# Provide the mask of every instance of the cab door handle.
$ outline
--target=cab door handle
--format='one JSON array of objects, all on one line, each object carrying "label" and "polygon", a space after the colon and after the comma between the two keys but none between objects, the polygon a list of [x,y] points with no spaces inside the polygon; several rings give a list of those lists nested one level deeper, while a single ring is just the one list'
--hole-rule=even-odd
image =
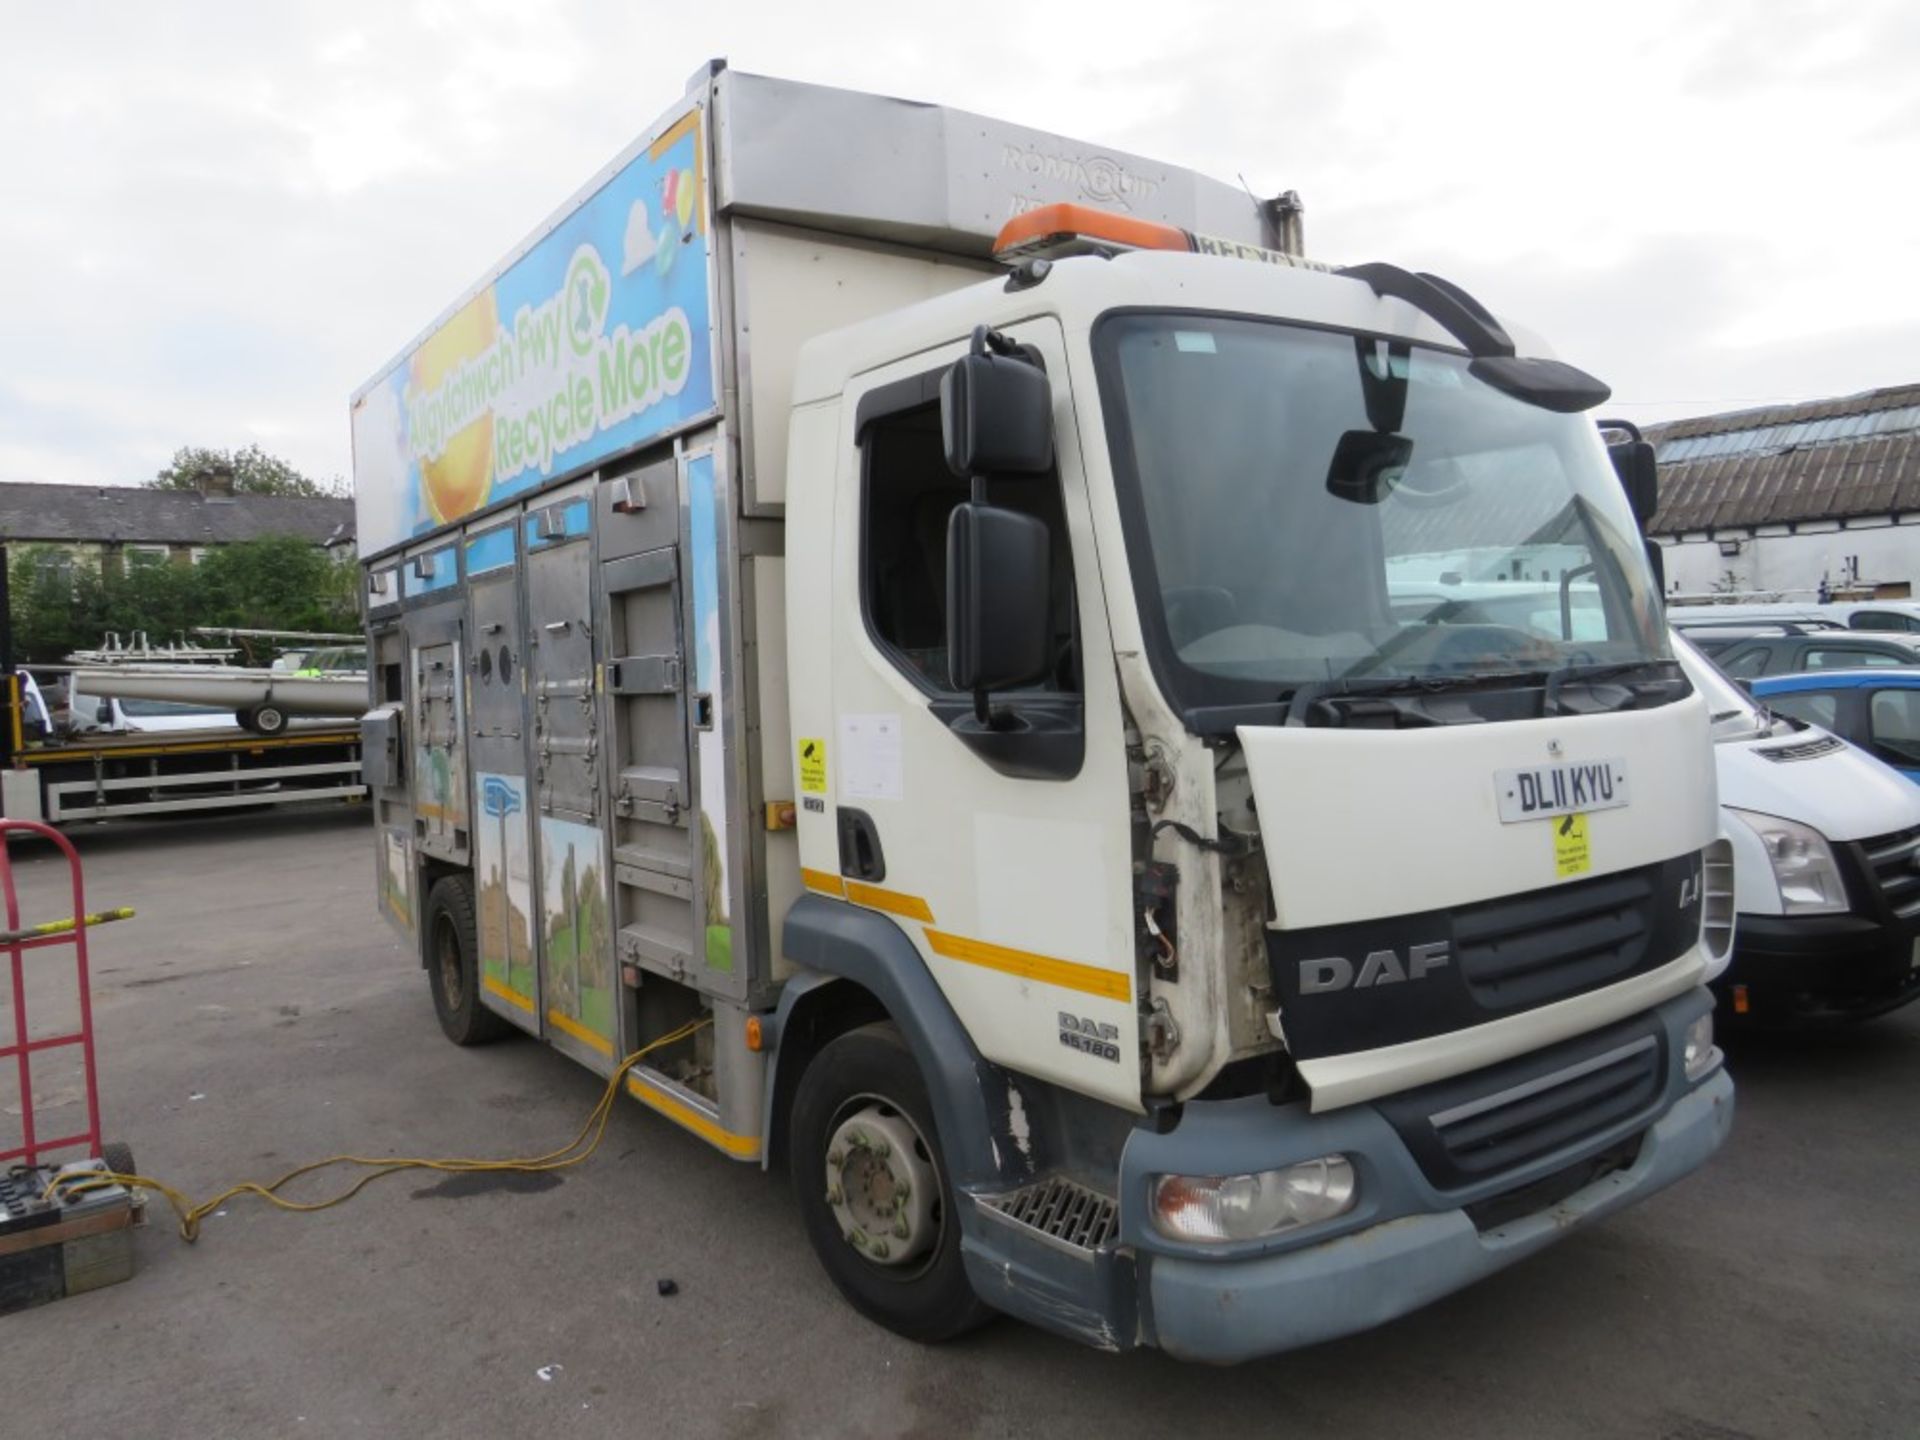
[{"label": "cab door handle", "polygon": [[863,811],[842,806],[837,810],[837,827],[841,871],[843,875],[871,883],[884,881],[886,871],[884,855],[877,829],[870,815]]}]

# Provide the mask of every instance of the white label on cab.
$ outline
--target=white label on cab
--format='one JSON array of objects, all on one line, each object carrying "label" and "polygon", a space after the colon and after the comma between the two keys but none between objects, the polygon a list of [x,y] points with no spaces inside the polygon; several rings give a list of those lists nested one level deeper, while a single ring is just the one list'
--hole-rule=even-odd
[{"label": "white label on cab", "polygon": [[1614,758],[1588,762],[1575,762],[1496,772],[1494,778],[1501,822],[1514,823],[1626,806],[1629,802],[1625,760]]}]

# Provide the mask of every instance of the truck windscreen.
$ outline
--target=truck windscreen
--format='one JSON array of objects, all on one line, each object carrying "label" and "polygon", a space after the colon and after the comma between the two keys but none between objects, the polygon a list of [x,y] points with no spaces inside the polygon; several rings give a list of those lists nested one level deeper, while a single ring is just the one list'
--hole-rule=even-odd
[{"label": "truck windscreen", "polygon": [[1653,583],[1625,496],[1590,419],[1549,412],[1503,394],[1469,375],[1466,357],[1396,339],[1213,315],[1119,312],[1096,327],[1095,348],[1136,592],[1157,672],[1180,708],[1271,701],[1300,686],[1465,680],[1481,682],[1597,665],[1617,674],[1671,659]]}]

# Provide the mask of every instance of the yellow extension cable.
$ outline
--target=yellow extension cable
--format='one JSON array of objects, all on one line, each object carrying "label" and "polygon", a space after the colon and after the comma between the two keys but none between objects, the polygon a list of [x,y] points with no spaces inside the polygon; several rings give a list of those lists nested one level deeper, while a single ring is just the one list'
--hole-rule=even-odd
[{"label": "yellow extension cable", "polygon": [[[197,1241],[201,1221],[230,1200],[247,1193],[258,1195],[279,1209],[301,1213],[325,1210],[346,1202],[374,1181],[408,1169],[461,1173],[535,1173],[561,1170],[580,1164],[599,1148],[619,1088],[630,1070],[650,1052],[686,1039],[713,1022],[710,1017],[685,1024],[627,1056],[611,1074],[605,1090],[575,1137],[566,1145],[544,1155],[520,1159],[485,1160],[450,1158],[443,1159],[338,1155],[298,1167],[267,1185],[242,1181],[197,1206],[175,1187],[147,1177],[94,1170],[65,1171],[53,1177],[42,1198],[68,1197],[117,1185],[162,1194],[180,1218],[180,1234],[188,1244]],[[286,1199],[277,1192],[298,1178],[339,1164],[366,1167],[369,1171],[338,1195],[319,1201],[303,1202]]]}]

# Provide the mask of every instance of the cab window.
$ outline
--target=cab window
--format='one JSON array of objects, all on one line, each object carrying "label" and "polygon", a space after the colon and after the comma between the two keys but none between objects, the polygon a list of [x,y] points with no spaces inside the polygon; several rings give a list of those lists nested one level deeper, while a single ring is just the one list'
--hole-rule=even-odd
[{"label": "cab window", "polygon": [[1760,645],[1738,650],[1717,662],[1727,674],[1736,678],[1752,678],[1766,673],[1771,657],[1771,650],[1768,646]]},{"label": "cab window", "polygon": [[1838,705],[1838,697],[1831,693],[1808,692],[1762,696],[1762,702],[1772,711],[1829,729],[1836,728]]},{"label": "cab window", "polygon": [[1904,689],[1884,689],[1873,693],[1870,709],[1870,737],[1875,747],[1894,763],[1905,766],[1920,766],[1920,691]]},{"label": "cab window", "polygon": [[[862,437],[862,601],[870,632],[892,662],[925,690],[951,693],[946,634],[948,520],[955,506],[969,499],[970,485],[946,467],[937,404],[925,404],[876,418],[866,425]],[[1046,475],[997,480],[989,486],[991,503],[1041,518],[1051,535],[1052,630],[1056,662],[1053,673],[1035,689],[1077,691],[1071,558],[1057,470]]]},{"label": "cab window", "polygon": [[1920,623],[1900,612],[1884,612],[1862,611],[1854,614],[1849,621],[1850,628],[1861,630],[1872,630],[1910,632],[1920,627]]}]

